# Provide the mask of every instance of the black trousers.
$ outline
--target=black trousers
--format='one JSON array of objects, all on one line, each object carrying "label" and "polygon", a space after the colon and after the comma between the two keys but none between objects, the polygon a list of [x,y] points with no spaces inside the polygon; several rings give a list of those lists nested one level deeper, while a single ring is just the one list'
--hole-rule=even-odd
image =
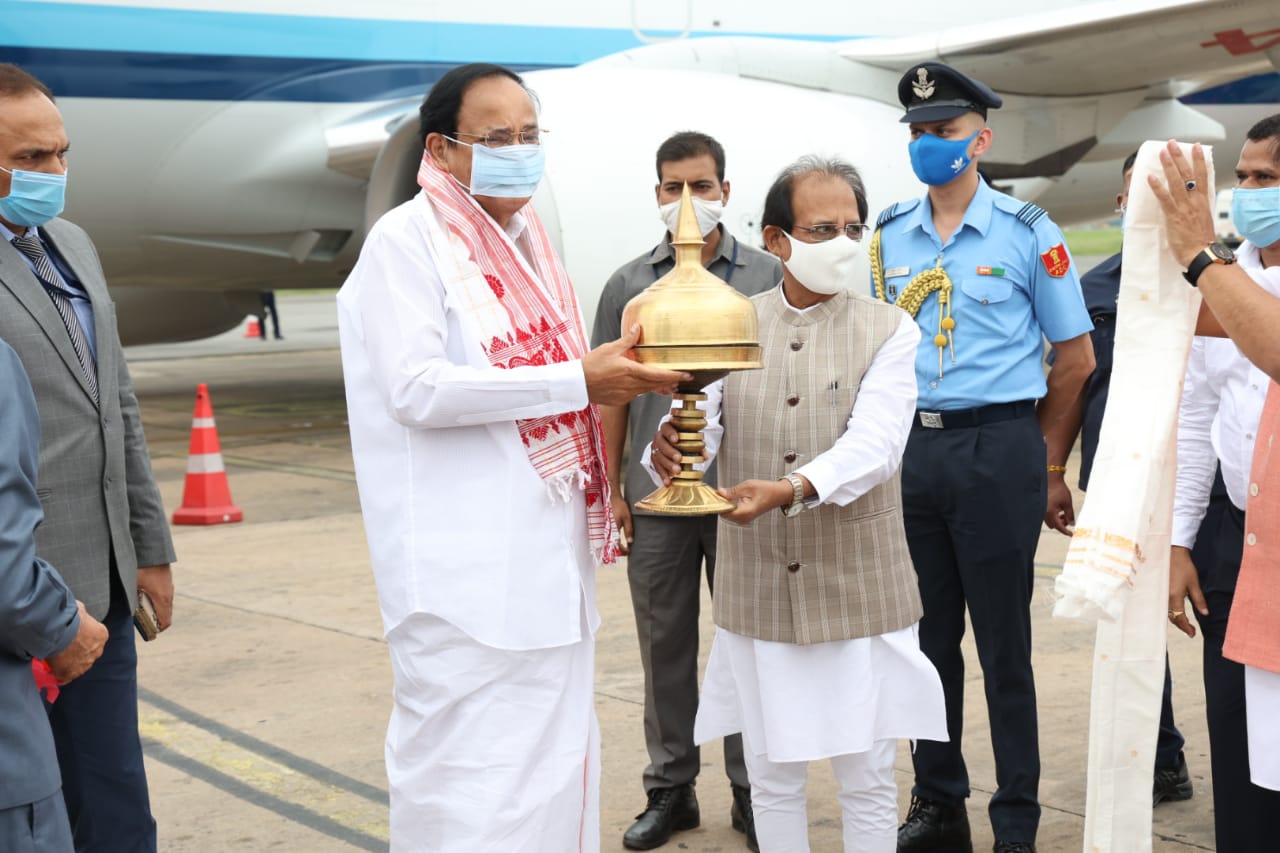
[{"label": "black trousers", "polygon": [[996,769],[997,789],[988,807],[995,838],[1002,841],[1034,841],[1040,814],[1037,793],[1040,770],[1036,700],[1031,661],[1031,604],[1035,553],[1047,498],[1046,447],[1035,417],[1031,414],[1011,420],[962,428],[934,430],[915,425],[907,442],[902,473],[905,529],[924,604],[920,633],[920,646],[938,670],[944,688],[949,743],[919,741],[914,754],[915,796],[961,805],[971,791],[962,753],[964,666],[960,643],[966,629],[965,612],[967,607],[982,668]]},{"label": "black trousers", "polygon": [[[646,791],[695,782],[701,768],[700,749],[694,742],[694,724],[698,703],[698,662],[701,583],[704,565],[708,588],[713,589],[716,553],[717,516],[659,517],[633,514],[635,540],[628,561],[628,575],[645,680],[644,724],[646,747],[650,760],[642,778]],[[740,733],[724,737],[725,770],[732,785],[749,786]]]},{"label": "black trousers", "polygon": [[1280,848],[1280,793],[1251,784],[1248,756],[1243,665],[1222,657],[1222,648],[1242,557],[1244,534],[1244,513],[1235,507],[1226,495],[1219,475],[1206,516],[1201,525],[1192,554],[1210,615],[1196,614],[1203,640],[1203,669],[1214,800],[1216,845],[1219,853],[1272,853]]}]

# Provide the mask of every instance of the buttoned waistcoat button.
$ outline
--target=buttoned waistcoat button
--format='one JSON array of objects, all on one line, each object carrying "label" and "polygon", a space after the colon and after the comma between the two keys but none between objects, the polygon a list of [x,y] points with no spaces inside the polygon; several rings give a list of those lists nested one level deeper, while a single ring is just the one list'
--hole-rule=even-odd
[{"label": "buttoned waistcoat button", "polygon": [[792,395],[786,400],[787,404],[794,407],[800,402],[800,397],[796,395]]},{"label": "buttoned waistcoat button", "polygon": [[787,451],[783,457],[784,461],[788,463],[792,463],[796,461],[797,456],[796,452],[792,451]]},{"label": "buttoned waistcoat button", "polygon": [[1257,541],[1256,535],[1252,533],[1249,533],[1246,538],[1247,544],[1251,546],[1255,545]]},{"label": "buttoned waistcoat button", "polygon": [[794,561],[788,564],[787,569],[789,572],[794,573],[798,572],[801,568],[801,564]]},{"label": "buttoned waistcoat button", "polygon": [[802,349],[803,345],[803,341],[799,340],[793,340],[790,344],[790,348],[794,351],[798,351]]}]

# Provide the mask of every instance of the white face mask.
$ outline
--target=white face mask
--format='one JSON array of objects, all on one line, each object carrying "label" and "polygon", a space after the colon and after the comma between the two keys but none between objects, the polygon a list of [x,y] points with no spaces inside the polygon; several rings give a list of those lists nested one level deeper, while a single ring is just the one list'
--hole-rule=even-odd
[{"label": "white face mask", "polygon": [[791,249],[791,258],[783,263],[792,276],[811,292],[829,295],[858,286],[866,277],[858,275],[864,257],[861,244],[841,235],[827,241],[818,243],[808,243],[787,234]]},{"label": "white face mask", "polygon": [[[694,195],[691,199],[701,234],[704,238],[714,230],[722,218],[724,207],[723,200],[708,201]],[[677,226],[680,200],[658,206],[659,216],[667,229],[668,233],[674,234]]]}]

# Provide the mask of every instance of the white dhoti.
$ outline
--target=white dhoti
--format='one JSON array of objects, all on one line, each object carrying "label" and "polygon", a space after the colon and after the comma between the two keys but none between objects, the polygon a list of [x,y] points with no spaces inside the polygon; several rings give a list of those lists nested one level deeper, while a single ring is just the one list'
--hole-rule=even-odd
[{"label": "white dhoti", "polygon": [[1245,665],[1245,694],[1250,774],[1253,784],[1268,789],[1280,791],[1280,674]]},{"label": "white dhoti", "polygon": [[593,699],[594,638],[584,624],[583,641],[567,646],[523,651],[497,649],[480,644],[448,622],[428,614],[414,614],[388,634],[395,684],[393,709],[385,744],[391,808],[391,850],[395,853],[599,853],[599,734]]},{"label": "white dhoti", "polygon": [[801,853],[808,851],[805,788],[807,761],[830,758],[838,782],[846,853],[892,853],[896,846],[897,804],[893,765],[898,738],[947,740],[943,689],[935,668],[919,649],[916,625],[889,633],[860,639],[803,645],[756,640],[718,628],[710,655],[695,723],[694,740],[700,744],[728,734],[742,732],[757,832],[762,852]]}]

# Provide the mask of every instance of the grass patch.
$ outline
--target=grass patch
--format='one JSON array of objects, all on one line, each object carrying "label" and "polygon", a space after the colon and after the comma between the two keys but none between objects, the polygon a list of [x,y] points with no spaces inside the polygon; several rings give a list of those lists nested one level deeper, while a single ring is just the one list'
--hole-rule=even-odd
[{"label": "grass patch", "polygon": [[1122,244],[1122,231],[1118,229],[1090,229],[1064,232],[1069,251],[1073,255],[1101,255],[1108,256],[1120,252]]}]

